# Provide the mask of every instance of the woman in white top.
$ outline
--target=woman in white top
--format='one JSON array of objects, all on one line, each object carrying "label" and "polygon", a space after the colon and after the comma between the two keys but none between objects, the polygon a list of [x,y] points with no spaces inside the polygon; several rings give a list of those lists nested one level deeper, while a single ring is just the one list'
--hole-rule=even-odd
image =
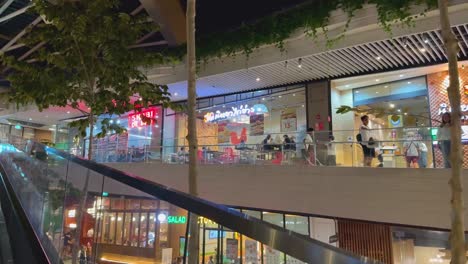
[{"label": "woman in white top", "polygon": [[451,124],[451,114],[447,112],[442,115],[442,123],[437,133],[438,143],[444,159],[444,167],[447,168],[451,168],[450,160],[451,146],[450,138],[451,136],[450,130]]}]

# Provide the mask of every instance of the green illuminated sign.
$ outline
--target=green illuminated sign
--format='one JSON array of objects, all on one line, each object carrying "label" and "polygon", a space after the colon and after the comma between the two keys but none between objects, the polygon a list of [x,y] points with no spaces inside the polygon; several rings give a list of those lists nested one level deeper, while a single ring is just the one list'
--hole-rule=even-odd
[{"label": "green illuminated sign", "polygon": [[168,216],[167,220],[169,224],[185,224],[186,222],[187,221],[185,216]]},{"label": "green illuminated sign", "polygon": [[103,192],[102,195],[103,197],[107,197],[109,195],[108,192]]}]

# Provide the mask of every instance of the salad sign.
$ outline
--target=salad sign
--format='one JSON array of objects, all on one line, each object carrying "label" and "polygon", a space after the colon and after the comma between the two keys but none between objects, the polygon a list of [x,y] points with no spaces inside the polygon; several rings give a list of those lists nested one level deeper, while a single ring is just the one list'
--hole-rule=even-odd
[{"label": "salad sign", "polygon": [[[143,127],[154,124],[156,120],[158,117],[158,113],[157,108],[148,108],[148,109],[133,113],[128,115],[128,126],[130,129],[133,128],[138,128]],[[151,119],[151,121],[146,120],[147,122],[143,121],[143,117],[145,117]]]},{"label": "salad sign", "polygon": [[188,221],[187,220],[185,216],[173,216],[169,215],[167,218],[168,225],[169,224],[184,224]]},{"label": "salad sign", "polygon": [[214,122],[220,120],[238,117],[244,115],[249,115],[263,113],[269,112],[265,105],[259,104],[252,107],[247,104],[244,105],[241,105],[237,107],[231,107],[231,109],[227,111],[222,112],[221,110],[218,110],[214,112],[209,112],[204,115],[204,122],[208,123],[210,122]]}]

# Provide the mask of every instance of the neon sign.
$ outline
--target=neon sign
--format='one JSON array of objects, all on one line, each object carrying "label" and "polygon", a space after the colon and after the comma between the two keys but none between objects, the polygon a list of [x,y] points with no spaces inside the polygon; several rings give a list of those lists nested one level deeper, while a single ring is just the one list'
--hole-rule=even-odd
[{"label": "neon sign", "polygon": [[238,117],[243,115],[247,115],[264,113],[268,112],[268,109],[263,105],[256,105],[252,107],[248,106],[250,105],[244,104],[246,105],[241,105],[238,107],[231,107],[231,110],[226,111],[222,112],[218,110],[214,112],[209,112],[204,115],[204,122],[208,123],[209,122],[214,122],[220,120]]},{"label": "neon sign", "polygon": [[170,216],[170,214],[167,218],[168,225],[169,224],[185,224],[187,220],[185,216]]},{"label": "neon sign", "polygon": [[[144,127],[149,125],[153,125],[157,120],[158,116],[158,109],[156,108],[150,108],[140,112],[136,112],[128,115],[128,126],[130,129],[133,128],[137,128]],[[147,121],[145,122],[142,117],[145,117],[151,119],[151,121]]]}]

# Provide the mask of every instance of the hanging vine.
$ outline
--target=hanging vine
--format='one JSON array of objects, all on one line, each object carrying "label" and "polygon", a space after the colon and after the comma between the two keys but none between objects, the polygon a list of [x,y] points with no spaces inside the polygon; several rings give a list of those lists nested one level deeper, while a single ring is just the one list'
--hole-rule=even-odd
[{"label": "hanging vine", "polygon": [[[312,38],[316,38],[319,31],[326,33],[332,11],[341,9],[349,16],[344,28],[343,33],[347,30],[352,19],[357,11],[367,4],[375,5],[378,15],[378,21],[387,32],[390,32],[392,24],[398,23],[410,26],[416,17],[423,14],[429,10],[437,7],[437,0],[325,0],[312,0],[280,13],[276,13],[262,18],[251,24],[243,24],[235,30],[215,33],[201,37],[197,39],[197,56],[199,61],[206,61],[212,58],[230,56],[234,56],[238,54],[243,54],[248,57],[254,50],[264,45],[274,45],[282,51],[285,51],[284,41],[289,38],[292,34],[300,30]],[[423,5],[425,8],[421,14],[416,15],[412,14],[411,8],[416,5]],[[179,47],[169,52],[177,54],[180,58],[185,47]],[[344,35],[343,34],[334,39],[328,39],[328,44],[332,44]]]}]

